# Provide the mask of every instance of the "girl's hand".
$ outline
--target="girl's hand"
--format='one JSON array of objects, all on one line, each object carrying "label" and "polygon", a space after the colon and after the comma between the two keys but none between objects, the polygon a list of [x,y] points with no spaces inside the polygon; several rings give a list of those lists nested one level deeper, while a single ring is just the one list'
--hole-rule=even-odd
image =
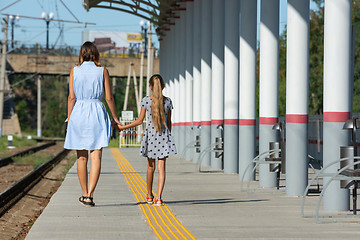
[{"label": "girl's hand", "polygon": [[120,124],[119,125],[118,123],[117,128],[119,132],[125,130],[126,129],[125,126],[124,126]]}]

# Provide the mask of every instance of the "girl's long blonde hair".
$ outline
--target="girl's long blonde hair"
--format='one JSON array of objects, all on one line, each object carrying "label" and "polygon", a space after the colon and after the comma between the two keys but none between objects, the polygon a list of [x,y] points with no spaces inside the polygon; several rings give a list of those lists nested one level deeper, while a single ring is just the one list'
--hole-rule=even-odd
[{"label": "girl's long blonde hair", "polygon": [[82,46],[80,50],[79,57],[79,61],[78,66],[79,66],[85,61],[92,61],[94,62],[96,66],[100,67],[99,53],[97,48],[96,48],[95,44],[89,41],[86,41]]},{"label": "girl's long blonde hair", "polygon": [[166,122],[165,122],[164,101],[164,96],[162,95],[162,91],[165,86],[164,82],[162,78],[159,74],[155,74],[150,78],[149,83],[151,87],[152,85],[152,89],[153,95],[152,93],[151,112],[151,118],[157,132],[161,132],[163,126],[167,128]]}]

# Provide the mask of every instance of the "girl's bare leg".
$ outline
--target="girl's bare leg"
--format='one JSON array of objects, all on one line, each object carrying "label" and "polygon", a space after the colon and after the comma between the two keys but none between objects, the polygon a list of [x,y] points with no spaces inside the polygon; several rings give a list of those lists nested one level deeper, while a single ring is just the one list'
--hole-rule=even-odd
[{"label": "girl's bare leg", "polygon": [[88,196],[88,186],[87,188],[88,180],[87,167],[88,155],[88,151],[86,150],[77,150],[77,171],[79,180],[82,190],[82,196]]},{"label": "girl's bare leg", "polygon": [[163,190],[165,182],[166,174],[165,170],[166,166],[166,158],[162,159],[158,159],[158,170],[159,174],[158,181],[158,189],[157,198],[161,199],[161,197]]},{"label": "girl's bare leg", "polygon": [[147,175],[147,191],[148,191],[147,195],[148,197],[152,196],[152,191],[153,179],[155,168],[155,159],[152,159],[148,158],[148,162]]},{"label": "girl's bare leg", "polygon": [[93,194],[99,178],[101,170],[101,169],[102,149],[98,150],[96,150],[90,151],[91,168],[90,169],[89,182],[88,195],[89,197],[93,197]]}]

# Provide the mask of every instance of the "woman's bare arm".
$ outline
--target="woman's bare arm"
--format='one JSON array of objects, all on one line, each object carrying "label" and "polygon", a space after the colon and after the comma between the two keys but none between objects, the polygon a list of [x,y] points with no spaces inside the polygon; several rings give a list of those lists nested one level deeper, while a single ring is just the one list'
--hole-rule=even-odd
[{"label": "woman's bare arm", "polygon": [[109,107],[113,119],[117,124],[121,124],[120,123],[117,118],[117,116],[115,104],[112,93],[111,92],[110,82],[108,70],[105,67],[104,70],[104,83],[105,97],[107,104]]},{"label": "woman's bare arm", "polygon": [[73,109],[76,99],[75,92],[74,92],[73,75],[73,68],[72,68],[70,73],[69,82],[69,87],[68,104],[68,110],[67,117],[69,123],[71,113]]}]

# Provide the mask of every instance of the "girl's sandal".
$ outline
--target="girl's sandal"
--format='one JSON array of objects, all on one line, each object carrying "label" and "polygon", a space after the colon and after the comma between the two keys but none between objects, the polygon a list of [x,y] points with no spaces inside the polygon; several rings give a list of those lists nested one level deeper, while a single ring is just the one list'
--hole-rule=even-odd
[{"label": "girl's sandal", "polygon": [[153,204],[154,202],[154,196],[148,196],[150,197],[146,197],[146,200],[148,204]]},{"label": "girl's sandal", "polygon": [[162,199],[158,198],[156,200],[155,198],[154,205],[157,206],[161,206],[163,203]]}]

